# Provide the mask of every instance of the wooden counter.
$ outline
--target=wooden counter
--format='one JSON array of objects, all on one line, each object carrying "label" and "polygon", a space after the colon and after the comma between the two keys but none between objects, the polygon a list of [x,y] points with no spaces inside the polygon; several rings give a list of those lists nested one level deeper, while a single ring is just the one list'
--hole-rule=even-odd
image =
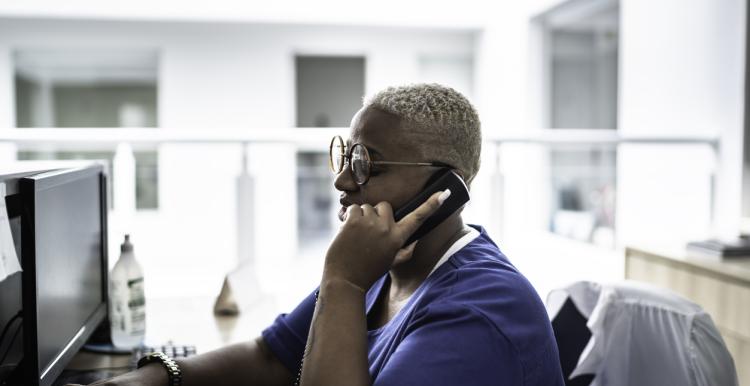
[{"label": "wooden counter", "polygon": [[723,260],[708,257],[702,258],[690,255],[684,250],[660,250],[656,248],[645,248],[627,247],[625,258],[625,275],[627,279],[642,281],[670,289],[701,305],[711,316],[721,333],[734,359],[741,385],[750,385],[750,258]]}]

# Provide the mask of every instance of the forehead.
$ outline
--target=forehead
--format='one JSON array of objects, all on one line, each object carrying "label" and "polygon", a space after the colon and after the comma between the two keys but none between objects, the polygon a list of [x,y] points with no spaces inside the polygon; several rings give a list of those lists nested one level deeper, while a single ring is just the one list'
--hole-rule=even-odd
[{"label": "forehead", "polygon": [[370,107],[362,109],[356,113],[352,120],[350,132],[350,140],[349,144],[356,143],[361,143],[370,149],[372,153],[378,153],[385,158],[397,157],[404,158],[413,158],[418,155],[419,145],[409,133],[401,126],[401,119],[397,116],[373,107]]}]

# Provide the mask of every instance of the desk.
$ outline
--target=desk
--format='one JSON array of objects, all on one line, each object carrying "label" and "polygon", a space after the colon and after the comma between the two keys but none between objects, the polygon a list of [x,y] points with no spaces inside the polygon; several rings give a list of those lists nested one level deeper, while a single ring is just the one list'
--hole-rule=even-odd
[{"label": "desk", "polygon": [[[267,298],[259,302],[248,312],[244,312],[237,316],[218,316],[213,313],[214,297],[199,298],[147,299],[147,324],[146,345],[160,345],[170,341],[179,345],[194,345],[200,354],[231,344],[250,340],[260,335],[261,331],[270,324],[279,312],[273,299]],[[88,352],[82,350],[73,359],[65,370],[81,370],[124,367],[129,365],[130,355],[107,355]]]},{"label": "desk", "polygon": [[625,275],[627,279],[643,281],[673,290],[700,305],[709,313],[720,331],[726,344],[734,359],[741,385],[750,385],[750,259],[729,260],[721,261],[717,259],[689,257],[684,250],[666,250],[654,248],[636,248],[628,247],[626,251]]}]

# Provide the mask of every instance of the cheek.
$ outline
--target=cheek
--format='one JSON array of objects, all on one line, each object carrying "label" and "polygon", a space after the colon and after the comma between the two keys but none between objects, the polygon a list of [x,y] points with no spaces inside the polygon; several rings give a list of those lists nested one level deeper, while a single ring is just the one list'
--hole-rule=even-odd
[{"label": "cheek", "polygon": [[373,178],[362,188],[362,194],[364,201],[374,206],[380,202],[387,201],[395,210],[403,206],[419,193],[421,185],[410,182],[413,181],[422,181],[414,176],[401,176],[393,175],[387,176],[385,173]]}]

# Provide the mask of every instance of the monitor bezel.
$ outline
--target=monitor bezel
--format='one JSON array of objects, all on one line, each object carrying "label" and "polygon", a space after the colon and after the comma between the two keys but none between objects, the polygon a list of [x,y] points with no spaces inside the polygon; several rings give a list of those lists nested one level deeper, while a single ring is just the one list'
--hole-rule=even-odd
[{"label": "monitor bezel", "polygon": [[[107,234],[107,210],[108,212],[106,175],[102,165],[93,164],[88,166],[69,169],[60,169],[24,177],[19,180],[19,189],[23,202],[22,225],[22,256],[24,267],[22,279],[24,334],[24,355],[23,366],[24,380],[35,386],[51,386],[65,367],[106,317],[108,309],[108,257]],[[102,301],[88,317],[78,331],[51,363],[42,368],[39,363],[38,339],[36,255],[36,210],[37,194],[48,189],[84,178],[88,178],[93,175],[99,175],[99,181],[102,263],[101,269],[102,281],[101,287]]]}]

